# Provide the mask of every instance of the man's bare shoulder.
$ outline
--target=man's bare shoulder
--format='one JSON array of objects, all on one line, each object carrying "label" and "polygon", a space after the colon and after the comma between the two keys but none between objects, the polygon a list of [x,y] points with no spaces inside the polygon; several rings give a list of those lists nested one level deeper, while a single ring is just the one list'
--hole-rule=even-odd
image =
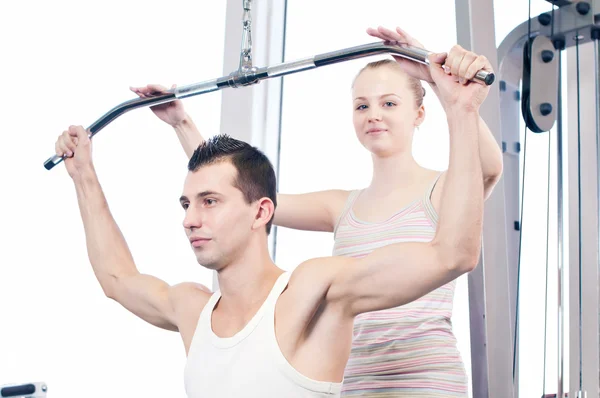
[{"label": "man's bare shoulder", "polygon": [[288,286],[289,295],[292,296],[293,302],[298,303],[298,299],[312,306],[325,299],[328,291],[335,278],[348,261],[347,257],[321,257],[308,260],[298,265],[291,275]]},{"label": "man's bare shoulder", "polygon": [[190,312],[199,314],[203,307],[205,306],[212,294],[211,290],[207,287],[201,284],[193,282],[184,282],[173,286],[169,290],[169,299],[173,308],[177,314],[189,314]]},{"label": "man's bare shoulder", "polygon": [[184,344],[186,355],[189,351],[199,318],[202,311],[213,293],[205,286],[197,283],[189,282],[184,282],[171,287],[169,293],[169,299],[175,315],[176,322]]}]

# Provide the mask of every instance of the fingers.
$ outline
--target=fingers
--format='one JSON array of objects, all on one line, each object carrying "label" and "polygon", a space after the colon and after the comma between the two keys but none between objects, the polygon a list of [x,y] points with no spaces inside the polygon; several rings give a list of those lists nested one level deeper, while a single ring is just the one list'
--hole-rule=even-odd
[{"label": "fingers", "polygon": [[367,29],[367,33],[372,36],[379,38],[386,41],[404,43],[416,47],[423,48],[422,44],[400,27],[396,27],[394,31],[380,26],[376,29],[370,28]]},{"label": "fingers", "polygon": [[71,126],[59,136],[55,144],[55,151],[57,156],[64,157],[73,157],[79,147],[90,145],[90,139],[87,131],[81,126]]},{"label": "fingers", "polygon": [[475,76],[477,72],[483,69],[490,71],[492,70],[491,65],[485,56],[481,55],[480,56],[464,49],[460,46],[456,45],[451,50],[445,63],[447,73],[452,75],[462,84],[468,84]]},{"label": "fingers", "polygon": [[401,36],[396,32],[386,28],[380,26],[377,30],[381,35],[383,38],[384,36],[386,40],[391,41],[402,41],[403,37]]},{"label": "fingers", "polygon": [[492,71],[491,63],[489,61],[485,56],[479,54],[467,69],[465,73],[465,78],[469,80],[473,79],[477,73],[477,72],[481,70]]},{"label": "fingers", "polygon": [[432,53],[428,55],[429,65],[429,72],[431,76],[431,82],[436,82],[442,76],[445,74],[443,67],[444,62],[447,58],[447,53]]},{"label": "fingers", "polygon": [[429,55],[429,61],[431,64],[442,65],[444,64],[448,57],[448,53],[433,53]]},{"label": "fingers", "polygon": [[57,155],[62,157],[64,156],[69,157],[73,157],[76,147],[76,138],[72,137],[69,130],[66,130],[60,135],[55,144],[55,151]]},{"label": "fingers", "polygon": [[[161,85],[157,84],[149,84],[144,87],[130,87],[130,90],[136,94],[141,98],[148,98],[158,94],[165,94],[168,90],[167,88]],[[174,87],[176,85],[173,85],[173,89]]]},{"label": "fingers", "polygon": [[406,43],[406,38],[399,33],[380,26],[376,29],[370,28],[367,29],[367,33],[372,36],[379,38],[385,41]]},{"label": "fingers", "polygon": [[144,96],[140,91],[140,88],[133,87],[129,87],[130,91],[131,91],[137,95],[141,98],[145,97]]},{"label": "fingers", "polygon": [[459,75],[459,82],[462,84],[466,84],[471,80],[467,75],[468,70],[476,59],[477,59],[477,55],[471,52],[466,52],[460,65],[459,66],[458,77]]},{"label": "fingers", "polygon": [[61,144],[61,137],[63,136],[59,136],[59,138],[56,142],[55,145],[55,151],[56,155],[61,157],[65,156],[65,150]]},{"label": "fingers", "polygon": [[406,32],[406,31],[399,27],[396,27],[396,32],[402,37],[410,40],[410,39],[414,40],[415,39]]},{"label": "fingers", "polygon": [[385,41],[389,41],[389,39],[385,36],[380,33],[377,29],[369,28],[367,29],[367,33],[371,36],[378,38]]},{"label": "fingers", "polygon": [[89,141],[89,136],[87,131],[81,126],[75,126],[73,125],[69,127],[69,131],[68,134],[73,137],[77,137],[77,145],[84,145],[88,143]]},{"label": "fingers", "polygon": [[397,26],[396,31],[400,36],[401,36],[403,41],[407,43],[408,45],[416,47],[423,48],[423,45],[417,40],[409,34],[404,30]]},{"label": "fingers", "polygon": [[150,84],[146,87],[150,90],[151,94],[163,94],[167,92],[168,90],[167,88],[161,85],[157,84]]},{"label": "fingers", "polygon": [[441,60],[441,58],[446,59],[445,54],[431,54],[429,57],[430,64],[429,71],[431,75],[433,82],[436,83],[446,75],[447,73],[441,65],[441,63],[435,62],[436,58]]},{"label": "fingers", "polygon": [[367,28],[367,31],[366,29],[367,34],[374,36],[379,37],[379,34],[377,30],[372,28]]},{"label": "fingers", "polygon": [[465,55],[466,51],[460,46],[456,45],[451,49],[447,62],[446,60],[446,65],[450,67],[450,74],[456,78],[460,78],[459,73],[461,64]]}]

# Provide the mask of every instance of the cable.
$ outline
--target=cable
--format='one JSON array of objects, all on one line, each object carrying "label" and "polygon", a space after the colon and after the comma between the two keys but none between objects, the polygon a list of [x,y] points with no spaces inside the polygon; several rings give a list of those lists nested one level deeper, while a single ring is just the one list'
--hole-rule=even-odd
[{"label": "cable", "polygon": [[[546,390],[545,388],[546,384],[547,362],[547,332],[548,310],[548,287],[549,265],[548,261],[549,255],[549,238],[550,198],[549,200],[550,195],[551,153],[551,131],[548,132],[548,170],[547,193],[548,200],[547,201],[547,225],[546,248],[546,258],[545,281],[544,310],[544,335],[543,350],[544,354],[543,365],[543,375],[542,396],[546,396]],[[552,3],[551,8],[551,39],[554,35],[554,27],[555,19],[554,15],[555,7]],[[560,56],[560,50],[559,52],[559,58]]]},{"label": "cable", "polygon": [[[520,287],[521,263],[523,228],[523,210],[524,206],[526,159],[527,145],[527,126],[526,124],[524,134],[523,157],[523,168],[521,184],[522,187],[521,192],[521,204],[519,214],[519,245],[518,252],[517,275],[516,307],[515,314],[515,332],[513,342],[513,382],[515,381],[516,375],[517,343],[518,339],[519,317]],[[528,59],[531,59],[531,0],[529,0],[528,21],[528,30],[527,49],[529,53]]]},{"label": "cable", "polygon": [[545,284],[544,317],[544,339],[543,348],[544,352],[543,369],[543,386],[542,390],[543,392],[542,396],[545,396],[546,374],[546,363],[547,357],[546,353],[547,335],[547,319],[548,297],[548,280],[549,268],[548,264],[549,252],[549,237],[550,199],[549,201],[550,193],[550,171],[551,163],[550,159],[551,155],[551,131],[549,131],[548,136],[548,170],[547,193],[547,225],[546,248],[546,263]]},{"label": "cable", "polygon": [[[283,102],[284,78],[281,76],[281,83],[279,99],[279,114],[278,129],[277,152],[276,180],[277,188],[277,192],[279,192],[279,188],[281,165],[280,166],[281,160],[282,122],[283,116]],[[285,0],[283,15],[284,16],[283,27],[282,53],[281,62],[284,62],[285,58],[286,44],[287,20],[288,12],[288,1]],[[273,246],[272,253],[273,261],[276,262],[277,250],[278,227],[273,224]]]},{"label": "cable", "polygon": [[557,218],[557,255],[558,277],[558,295],[557,299],[558,303],[557,348],[559,358],[558,369],[557,392],[558,396],[563,396],[564,360],[564,315],[563,311],[564,301],[564,291],[563,287],[564,275],[564,252],[563,248],[564,240],[564,232],[563,215],[564,211],[563,200],[563,124],[562,79],[562,53],[565,44],[561,37],[553,40],[555,48],[559,51],[558,62],[558,73],[557,140],[557,209],[558,213]]}]

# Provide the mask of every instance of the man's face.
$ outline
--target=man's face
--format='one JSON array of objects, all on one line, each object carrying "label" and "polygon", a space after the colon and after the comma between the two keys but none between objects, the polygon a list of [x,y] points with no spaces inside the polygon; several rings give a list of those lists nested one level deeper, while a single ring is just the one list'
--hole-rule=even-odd
[{"label": "man's face", "polygon": [[221,161],[214,164],[204,166],[194,172],[189,172],[185,180],[183,194],[180,200],[181,204],[185,211],[185,217],[183,223],[184,229],[199,263],[208,269],[219,270],[235,259],[236,255],[244,250],[250,238],[256,214],[254,205],[246,203],[242,192],[233,185],[237,172],[234,166],[228,161]]}]

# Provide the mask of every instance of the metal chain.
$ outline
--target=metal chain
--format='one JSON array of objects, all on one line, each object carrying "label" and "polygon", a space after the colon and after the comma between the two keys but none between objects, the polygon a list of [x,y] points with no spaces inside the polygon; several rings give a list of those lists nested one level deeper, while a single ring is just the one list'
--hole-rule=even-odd
[{"label": "metal chain", "polygon": [[251,0],[242,0],[244,12],[243,13],[243,26],[242,41],[240,59],[240,64],[239,68],[240,72],[246,71],[250,71],[252,68],[252,45],[251,30],[252,26],[251,9]]}]

